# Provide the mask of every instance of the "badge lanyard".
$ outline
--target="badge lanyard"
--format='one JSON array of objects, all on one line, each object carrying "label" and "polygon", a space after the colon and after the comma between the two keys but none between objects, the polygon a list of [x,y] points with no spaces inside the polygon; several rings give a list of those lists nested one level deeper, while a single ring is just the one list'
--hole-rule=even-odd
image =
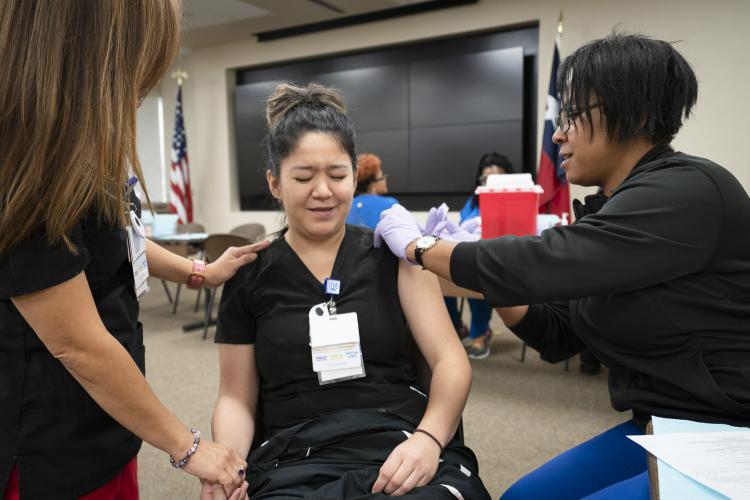
[{"label": "badge lanyard", "polygon": [[146,256],[146,244],[145,231],[134,209],[134,205],[129,200],[131,194],[137,183],[137,177],[131,177],[125,185],[126,215],[127,225],[126,229],[127,237],[128,256],[132,266],[135,293],[138,300],[146,293],[150,290],[148,283],[149,272]]},{"label": "badge lanyard", "polygon": [[336,304],[334,298],[340,294],[340,281],[332,278],[326,278],[324,281],[324,289],[325,293],[328,297],[328,300],[326,304],[330,315],[335,315],[337,311]]},{"label": "badge lanyard", "polygon": [[324,385],[330,383],[364,377],[365,372],[359,335],[357,312],[338,314],[335,299],[340,293],[341,289],[340,281],[328,277],[324,282],[324,292],[328,298],[327,302],[313,306],[309,312],[310,334],[310,343],[312,359],[312,369],[318,374],[319,384]]}]

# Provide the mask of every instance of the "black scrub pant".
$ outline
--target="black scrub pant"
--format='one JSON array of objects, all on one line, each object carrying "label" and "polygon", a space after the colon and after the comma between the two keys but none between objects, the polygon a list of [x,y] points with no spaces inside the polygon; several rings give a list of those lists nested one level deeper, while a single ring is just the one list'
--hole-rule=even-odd
[{"label": "black scrub pant", "polygon": [[[394,448],[406,439],[414,429],[414,424],[393,414],[376,410],[342,410],[284,430],[276,434],[268,441],[251,452],[248,462],[249,495],[254,500],[283,499],[332,500],[387,499],[390,495],[370,493],[382,465]],[[436,474],[429,484],[413,490],[406,496],[411,499],[438,500],[485,500],[491,498],[477,474],[478,466],[473,452],[454,439],[445,449]]]}]

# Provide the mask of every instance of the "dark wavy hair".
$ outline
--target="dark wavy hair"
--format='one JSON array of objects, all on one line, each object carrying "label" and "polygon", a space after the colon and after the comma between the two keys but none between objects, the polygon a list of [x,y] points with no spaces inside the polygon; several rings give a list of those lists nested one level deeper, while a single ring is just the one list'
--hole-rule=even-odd
[{"label": "dark wavy hair", "polygon": [[582,122],[593,136],[591,109],[598,106],[606,118],[606,131],[609,141],[623,142],[642,137],[655,144],[669,143],[680,129],[684,119],[688,118],[697,99],[698,86],[695,74],[689,64],[669,42],[651,39],[647,36],[614,32],[607,37],[592,41],[581,47],[561,62],[557,76],[557,91],[560,96],[563,110],[582,116]]},{"label": "dark wavy hair", "polygon": [[336,138],[342,148],[350,156],[353,172],[358,167],[355,149],[355,130],[352,122],[346,111],[346,105],[342,95],[337,90],[325,87],[316,83],[311,83],[304,88],[290,83],[284,83],[278,85],[266,101],[266,115],[269,131],[265,142],[269,167],[274,176],[278,177],[281,161],[294,151],[301,137],[308,132],[322,132],[330,134]]},{"label": "dark wavy hair", "polygon": [[[516,172],[511,161],[505,156],[495,152],[491,152],[483,155],[479,161],[475,178],[474,191],[481,183],[480,178],[484,169],[491,166],[497,166],[504,170],[506,174],[511,174]],[[478,197],[475,192],[472,192],[471,199],[471,208],[473,209],[478,206]]]}]

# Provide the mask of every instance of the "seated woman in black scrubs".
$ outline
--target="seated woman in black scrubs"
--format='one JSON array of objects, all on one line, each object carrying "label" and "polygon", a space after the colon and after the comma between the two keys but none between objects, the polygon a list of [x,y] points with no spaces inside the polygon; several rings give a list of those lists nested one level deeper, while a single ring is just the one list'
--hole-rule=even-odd
[{"label": "seated woman in black scrubs", "polygon": [[[338,93],[315,84],[303,88],[282,84],[267,102],[269,168],[267,176],[271,193],[282,204],[288,218],[288,228],[248,266],[226,284],[221,302],[216,340],[220,346],[220,389],[212,425],[215,439],[249,458],[248,478],[250,498],[374,498],[411,493],[413,498],[490,498],[478,477],[475,455],[455,437],[471,381],[470,366],[450,322],[436,277],[400,261],[386,249],[374,249],[370,229],[344,225],[355,191],[354,129]],[[432,371],[431,387],[418,387],[404,346],[412,334]],[[354,343],[345,348],[346,367],[332,363],[339,348],[325,345],[332,336]],[[251,451],[251,445],[260,435],[265,442]]]}]

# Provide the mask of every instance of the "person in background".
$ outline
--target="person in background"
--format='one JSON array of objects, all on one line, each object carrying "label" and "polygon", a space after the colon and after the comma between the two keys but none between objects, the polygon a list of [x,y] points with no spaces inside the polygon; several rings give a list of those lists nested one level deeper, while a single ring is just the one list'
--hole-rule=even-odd
[{"label": "person in background", "polygon": [[138,321],[139,295],[145,288],[145,276],[131,263],[130,248],[144,249],[151,275],[196,287],[216,287],[232,276],[241,265],[251,262],[265,243],[230,250],[209,266],[180,257],[136,235],[140,203],[132,192],[136,179],[143,179],[136,152],[136,107],[165,74],[178,51],[182,14],[179,0],[129,0],[83,1],[1,0],[0,11],[0,171],[0,430],[0,499],[27,500],[137,500],[136,457],[143,439],[168,454],[174,467],[237,492],[233,500],[244,495],[244,458],[226,447],[201,438],[199,432],[188,428],[158,400],[143,375],[145,364],[142,326]]},{"label": "person in background", "polygon": [[373,230],[378,222],[382,211],[389,208],[398,202],[394,197],[384,196],[388,193],[387,176],[382,171],[380,158],[374,154],[359,154],[357,161],[357,181],[356,192],[350,212],[345,223],[368,227]]},{"label": "person in background", "polygon": [[[468,356],[473,359],[483,359],[489,357],[492,337],[492,331],[489,327],[492,310],[484,300],[469,298],[468,301],[471,312],[471,325],[469,330],[460,317],[457,305],[457,297],[445,297],[445,302],[454,325],[467,349]],[[509,174],[514,173],[514,168],[508,157],[494,152],[483,155],[480,159],[477,170],[474,188],[486,185],[488,176],[495,174]],[[460,213],[460,223],[463,228],[472,233],[481,234],[481,226],[478,195],[473,191]]]},{"label": "person in background", "polygon": [[377,244],[382,237],[396,256],[418,263],[461,286],[481,292],[510,329],[549,362],[557,362],[588,348],[608,367],[611,404],[616,411],[632,411],[632,418],[550,460],[511,486],[502,499],[649,499],[646,451],[626,436],[643,433],[652,416],[749,427],[750,423],[750,237],[750,196],[730,171],[707,159],[675,151],[669,145],[696,104],[699,83],[691,66],[671,43],[639,35],[615,33],[580,47],[560,63],[557,80],[561,106],[553,141],[561,146],[562,166],[571,184],[602,187],[602,193],[585,197],[585,203],[573,203],[577,221],[571,225],[547,229],[539,236],[508,236],[471,242],[471,235],[452,234],[454,242],[423,235],[415,217],[398,204],[384,212],[375,232]]}]

